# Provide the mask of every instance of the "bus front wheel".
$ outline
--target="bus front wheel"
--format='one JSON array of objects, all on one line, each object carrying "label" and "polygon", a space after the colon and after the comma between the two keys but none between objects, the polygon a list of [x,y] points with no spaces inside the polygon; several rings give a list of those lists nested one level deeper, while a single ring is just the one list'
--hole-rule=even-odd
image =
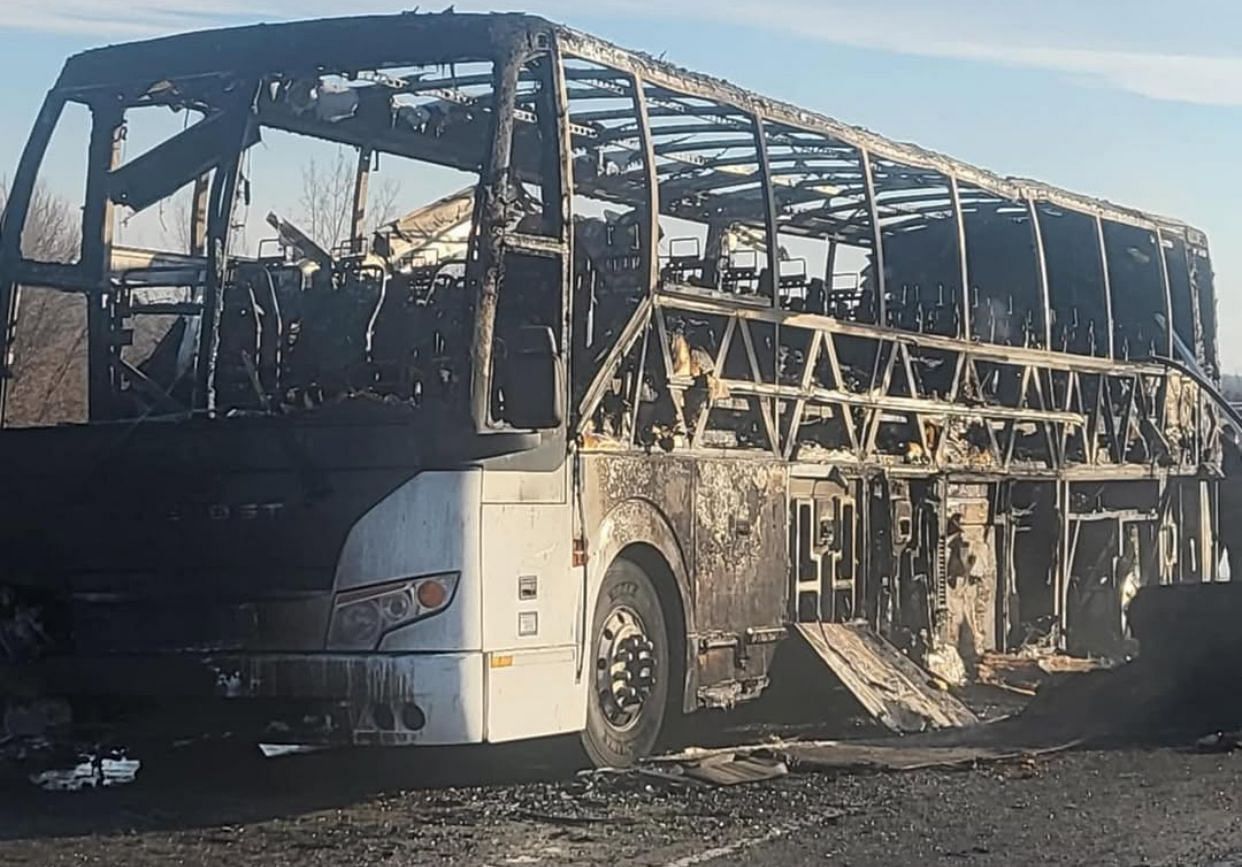
[{"label": "bus front wheel", "polygon": [[597,767],[628,767],[654,749],[664,721],[669,691],[669,642],[665,619],[656,588],[645,572],[637,564],[620,557],[609,566],[602,583],[594,611],[592,633],[587,647],[590,684],[587,723],[582,735],[582,745],[590,761]]}]

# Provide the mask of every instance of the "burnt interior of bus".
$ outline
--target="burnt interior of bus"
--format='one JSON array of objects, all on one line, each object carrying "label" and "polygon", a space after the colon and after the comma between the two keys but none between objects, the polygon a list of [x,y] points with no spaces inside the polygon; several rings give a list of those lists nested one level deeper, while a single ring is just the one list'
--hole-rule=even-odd
[{"label": "burnt interior of bus", "polygon": [[[287,413],[359,397],[413,407],[456,400],[470,386],[476,295],[502,276],[522,289],[500,297],[498,347],[511,342],[518,358],[535,325],[575,344],[571,402],[577,409],[608,354],[653,287],[664,292],[1017,349],[1038,349],[1125,360],[1173,355],[1176,338],[1210,371],[1216,358],[1207,245],[1196,232],[1138,226],[1028,198],[1006,198],[937,164],[906,163],[823,131],[767,118],[706,86],[681,90],[566,52],[559,66],[547,45],[498,64],[465,51],[424,65],[320,67],[247,79],[229,72],[83,89],[63,96],[90,118],[81,250],[66,262],[26,264],[22,291],[31,307],[46,292],[93,293],[93,273],[104,274],[100,301],[65,314],[85,320],[73,374],[56,390],[80,392],[63,421],[193,413]],[[881,386],[886,361],[870,342],[839,335],[828,359],[809,334],[755,320],[729,334],[729,316],[668,312],[657,339],[633,340],[618,380],[592,408],[594,432],[645,444],[689,442],[763,446],[794,422],[806,447],[833,450],[846,440],[846,421],[812,407],[765,416],[756,396],[724,395],[716,381],[739,378],[857,392]],[[281,159],[305,159],[289,138],[330,144],[353,175],[326,231],[268,207]],[[947,398],[965,379],[942,350],[918,345],[897,366],[898,392]],[[561,334],[560,252],[566,212],[572,217],[573,334]],[[23,425],[23,334],[19,318],[8,386],[8,425]],[[981,400],[1023,400],[1021,379],[1002,369],[980,369]],[[156,212],[172,244],[131,246],[117,240],[132,221]],[[880,438],[896,448],[918,438],[911,418],[881,425]],[[705,386],[696,397],[660,381],[656,355],[669,354],[668,382],[689,378]],[[401,197],[378,203],[374,189],[401,176]],[[562,89],[567,112],[563,161],[556,103]],[[489,416],[504,412],[504,388],[492,387]],[[480,250],[479,241],[505,234],[505,249]],[[980,444],[995,435],[976,427],[967,436]],[[43,289],[39,275],[66,280]],[[562,173],[573,200],[563,207]]]},{"label": "burnt interior of bus", "polygon": [[[1140,225],[1043,200],[1034,193],[1008,195],[961,178],[926,153],[927,166],[883,156],[826,132],[764,119],[727,101],[652,83],[601,64],[570,58],[565,63],[574,193],[574,398],[594,442],[649,448],[743,448],[790,457],[871,455],[916,464],[957,464],[1054,467],[1067,455],[1079,460],[1193,462],[1188,439],[1113,436],[1131,402],[1155,411],[1162,373],[1140,381],[1113,382],[1108,364],[1035,372],[1032,351],[1045,350],[1091,359],[1143,362],[1182,354],[1213,375],[1215,360],[1205,242],[1197,232],[1176,226]],[[1007,417],[979,418],[930,412],[960,401],[1007,408]],[[931,339],[885,341],[874,325]],[[1098,417],[1099,422],[1070,429],[1068,413]],[[889,401],[884,413],[856,397],[875,394]],[[655,310],[643,305],[655,286]]]},{"label": "burnt interior of bus", "polygon": [[[6,397],[6,427],[131,419],[291,415],[351,403],[376,420],[399,405],[405,422],[428,409],[459,411],[469,400],[480,286],[489,282],[492,301],[501,273],[524,288],[504,295],[492,317],[498,371],[542,369],[561,352],[563,309],[556,245],[562,231],[559,182],[557,149],[548,52],[502,66],[487,56],[492,46],[480,43],[446,60],[398,66],[324,68],[251,77],[230,71],[152,81],[144,78],[52,96],[66,137],[89,126],[80,247],[52,262],[31,257],[9,266],[22,273]],[[59,412],[47,417],[39,340],[56,336],[24,329],[22,311],[47,308],[50,295],[63,329],[79,338],[62,349],[69,370],[55,379]],[[548,402],[517,377],[496,377],[486,400],[487,423],[533,422],[529,400]],[[300,201],[280,195],[279,187],[307,184]],[[307,177],[307,160],[313,171],[332,174],[324,184]],[[505,179],[481,185],[485,171]],[[503,170],[492,165],[498,152],[506,156]],[[301,179],[287,165],[301,161]]]}]

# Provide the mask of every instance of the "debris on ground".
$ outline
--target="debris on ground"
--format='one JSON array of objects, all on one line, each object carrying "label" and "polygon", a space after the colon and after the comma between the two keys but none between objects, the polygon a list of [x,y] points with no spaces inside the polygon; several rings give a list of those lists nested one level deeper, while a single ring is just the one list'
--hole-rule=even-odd
[{"label": "debris on ground", "polygon": [[870,744],[846,742],[793,745],[785,753],[795,771],[834,771],[864,772],[877,771],[905,772],[933,769],[971,768],[987,764],[1015,762],[1028,763],[1038,758],[1071,749],[1079,744],[1074,740],[1051,746],[1036,748],[1009,747],[978,745],[947,746],[908,744],[894,738],[892,743],[874,743]]},{"label": "debris on ground", "polygon": [[1075,657],[1060,652],[1032,652],[1015,654],[985,653],[975,662],[975,682],[1028,696],[1034,696],[1041,687],[1063,675],[1083,673],[1110,667],[1110,663],[1104,660]]},{"label": "debris on ground", "polygon": [[966,706],[944,689],[944,683],[922,669],[899,650],[865,624],[817,623],[796,624],[796,632],[874,718],[892,731],[904,733],[975,725],[979,720]]},{"label": "debris on ground", "polygon": [[673,791],[694,787],[730,787],[743,784],[771,781],[787,775],[789,771],[787,763],[777,755],[769,753],[766,746],[755,745],[741,748],[712,750],[693,748],[677,754],[648,759],[632,769],[603,769],[581,772],[578,776],[580,793],[584,796],[629,785],[653,791],[657,788]]},{"label": "debris on ground", "polygon": [[[956,865],[1027,864],[1175,865],[1225,863],[1242,849],[1242,826],[1233,819],[1242,808],[1242,764],[1191,751],[1113,749],[1065,753],[1038,760],[1036,773],[1023,761],[989,766],[981,772],[926,770],[899,774],[791,774],[769,783],[734,787],[690,786],[686,790],[646,793],[626,774],[625,788],[592,797],[580,815],[611,820],[577,825],[554,820],[577,813],[561,795],[581,782],[419,786],[377,792],[372,776],[390,774],[394,761],[355,756],[298,756],[252,775],[212,763],[187,786],[183,778],[158,786],[145,783],[77,798],[38,792],[5,800],[0,864],[160,867],[170,864],[216,864],[240,867],[347,867],[378,864],[502,865],[527,864],[612,867],[616,865],[843,864],[868,867],[905,863]],[[525,820],[513,805],[552,816],[554,821]],[[456,768],[462,761],[451,755],[444,761]]]},{"label": "debris on ground", "polygon": [[[1214,732],[1198,740],[1196,746],[1202,752],[1227,752],[1242,747],[1242,678],[1210,653],[1173,655],[1156,653],[1113,667],[1099,660],[1077,659],[1056,653],[1034,652],[1023,658],[987,655],[980,662],[987,679],[1015,686],[1030,685],[1031,701],[1017,714],[976,725],[870,740],[783,741],[727,750],[722,767],[744,755],[782,763],[790,772],[825,771],[907,771],[1021,762],[1079,747],[1123,743],[1185,742],[1188,733]],[[922,697],[912,698],[878,674],[860,687],[850,685],[856,697],[886,701],[896,696],[917,706]],[[814,627],[804,636],[827,660],[840,661],[840,648],[852,646],[834,634],[830,640]],[[662,767],[698,765],[721,752],[698,750],[664,758]],[[877,666],[852,665],[849,670],[890,673],[897,670],[883,661]],[[893,706],[880,704],[879,718]],[[871,653],[859,653],[855,656],[872,661]],[[909,683],[902,674],[901,690]]]},{"label": "debris on ground", "polygon": [[1236,751],[1242,744],[1242,731],[1224,732],[1219,731],[1203,736],[1197,740],[1195,746],[1199,752],[1212,753],[1226,753]]},{"label": "debris on ground", "polygon": [[49,791],[77,791],[122,785],[134,782],[141,765],[140,761],[117,754],[93,754],[80,756],[72,766],[49,769],[30,774],[30,782],[39,788]]},{"label": "debris on ground", "polygon": [[991,726],[981,726],[974,729],[862,741],[784,741],[717,751],[691,749],[682,753],[654,759],[634,774],[654,774],[657,778],[674,780],[686,777],[717,785],[728,785],[772,779],[789,773],[907,771],[977,767],[986,764],[1027,762],[1079,746],[1079,741],[1069,740],[1050,744],[1026,745],[991,736]]},{"label": "debris on ground", "polygon": [[788,764],[766,746],[759,745],[735,750],[692,750],[673,756],[658,758],[640,767],[637,773],[665,781],[689,780],[699,783],[725,787],[776,779],[789,774]]},{"label": "debris on ground", "polygon": [[730,786],[739,784],[772,780],[788,774],[788,768],[785,762],[778,759],[736,753],[730,756],[710,758],[684,766],[684,773],[693,779],[719,786]]}]

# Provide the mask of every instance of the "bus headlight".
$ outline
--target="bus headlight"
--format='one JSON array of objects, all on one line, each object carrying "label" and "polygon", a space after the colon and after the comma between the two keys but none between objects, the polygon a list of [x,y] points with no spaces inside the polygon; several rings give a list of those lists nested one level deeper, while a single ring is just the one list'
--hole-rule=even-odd
[{"label": "bus headlight", "polygon": [[458,583],[459,573],[445,573],[391,582],[341,593],[336,596],[328,633],[327,650],[365,651],[374,650],[387,632],[441,612],[452,603]]}]

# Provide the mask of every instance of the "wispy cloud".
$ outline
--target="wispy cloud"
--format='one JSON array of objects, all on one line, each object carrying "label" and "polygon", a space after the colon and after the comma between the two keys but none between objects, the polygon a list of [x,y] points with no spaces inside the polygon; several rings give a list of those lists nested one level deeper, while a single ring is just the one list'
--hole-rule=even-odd
[{"label": "wispy cloud", "polygon": [[[656,0],[606,0],[611,7],[633,14],[637,8],[649,15],[703,16],[830,43],[903,54],[1041,69],[1073,76],[1091,83],[1157,99],[1216,105],[1242,105],[1242,51],[1214,54],[1181,53],[1169,46],[1210,43],[1213,18],[1224,28],[1242,29],[1242,9],[1217,5],[1211,0],[1185,0],[1160,39],[1152,40],[1151,30],[1163,23],[1149,15],[1142,0],[1103,0],[1093,5],[1050,0],[1021,7],[982,0],[891,0],[880,5],[838,0],[679,0],[675,4]],[[1202,10],[1195,15],[1194,5],[1216,6],[1216,11]],[[1141,51],[1129,46],[1142,43]]]},{"label": "wispy cloud", "polygon": [[209,12],[194,10],[186,0],[147,0],[143,2],[126,2],[116,0],[7,0],[1,28],[47,32],[97,35],[103,41],[127,38],[139,38],[223,24],[235,20],[287,17],[293,4],[277,0],[264,9],[264,3],[248,4],[234,0],[213,0]]},{"label": "wispy cloud", "polygon": [[[1039,69],[1074,77],[1086,83],[1164,100],[1215,105],[1242,105],[1242,53],[1222,40],[1219,53],[1193,53],[1178,49],[1181,45],[1211,46],[1215,28],[1233,32],[1242,27],[1242,12],[1223,0],[1184,0],[1175,8],[1150,0],[1044,0],[1036,4],[993,3],[988,0],[896,0],[867,4],[851,0],[596,0],[590,11],[658,20],[704,18],[836,44],[901,54]],[[192,8],[189,0],[7,0],[2,27],[97,34],[106,40],[142,36],[213,25],[340,13],[340,4],[323,0],[213,0],[209,11]],[[531,11],[573,19],[583,7],[568,0],[528,0],[523,5]],[[408,0],[366,0],[351,7],[351,12],[389,11],[414,5]],[[490,3],[467,0],[456,4],[462,10],[486,8]]]}]

